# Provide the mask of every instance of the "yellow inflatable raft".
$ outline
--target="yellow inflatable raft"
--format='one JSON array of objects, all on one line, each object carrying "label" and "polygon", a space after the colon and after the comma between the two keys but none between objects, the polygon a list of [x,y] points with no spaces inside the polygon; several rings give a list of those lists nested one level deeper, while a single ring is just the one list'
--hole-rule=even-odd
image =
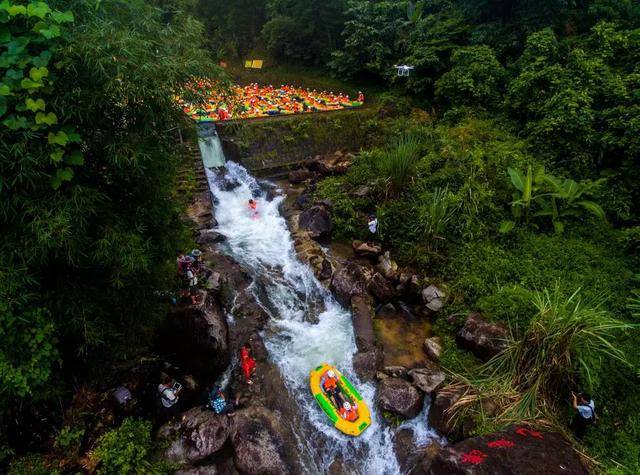
[{"label": "yellow inflatable raft", "polygon": [[[371,418],[369,409],[361,396],[349,380],[344,377],[336,368],[324,362],[323,364],[313,369],[310,373],[310,388],[313,395],[320,407],[330,419],[336,428],[347,435],[355,436],[359,436],[365,429],[371,425]],[[343,396],[350,400],[350,402],[357,404],[357,408],[358,418],[352,422],[346,420],[341,417],[337,409],[323,390],[321,382],[323,376],[327,370],[333,370],[338,378],[338,385]]]}]

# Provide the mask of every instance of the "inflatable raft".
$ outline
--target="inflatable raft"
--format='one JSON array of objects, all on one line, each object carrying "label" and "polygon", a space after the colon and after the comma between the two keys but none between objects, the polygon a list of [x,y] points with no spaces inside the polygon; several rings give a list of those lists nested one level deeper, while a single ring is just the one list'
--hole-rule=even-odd
[{"label": "inflatable raft", "polygon": [[[313,369],[310,373],[310,388],[313,395],[320,407],[334,424],[335,428],[348,435],[355,436],[359,436],[365,429],[371,425],[371,419],[370,412],[364,400],[349,380],[344,377],[336,368],[324,362],[323,364]],[[334,371],[338,379],[338,385],[343,395],[347,397],[350,401],[357,404],[358,417],[355,421],[351,422],[344,419],[340,416],[338,410],[331,401],[322,388],[321,381],[323,374],[330,369]]]}]

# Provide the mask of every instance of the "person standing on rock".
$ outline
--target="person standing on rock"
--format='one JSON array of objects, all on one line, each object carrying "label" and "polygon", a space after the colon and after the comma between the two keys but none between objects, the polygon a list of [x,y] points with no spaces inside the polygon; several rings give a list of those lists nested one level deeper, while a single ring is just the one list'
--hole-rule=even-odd
[{"label": "person standing on rock", "polygon": [[370,233],[374,238],[377,234],[378,230],[378,219],[372,214],[368,216],[368,228]]},{"label": "person standing on rock", "polygon": [[574,417],[574,426],[577,437],[582,438],[586,433],[587,429],[597,421],[597,415],[595,411],[595,403],[588,394],[581,394],[578,396],[572,392],[572,406],[577,411]]},{"label": "person standing on rock", "polygon": [[256,365],[255,359],[250,356],[248,344],[247,346],[246,344],[241,348],[240,353],[241,367],[246,380],[247,384],[252,385],[253,383],[251,377],[255,371]]},{"label": "person standing on rock", "polygon": [[214,386],[209,393],[206,407],[214,411],[216,414],[221,415],[227,414],[231,416],[235,415],[235,410],[239,403],[239,397],[234,401],[226,397],[220,387]]}]

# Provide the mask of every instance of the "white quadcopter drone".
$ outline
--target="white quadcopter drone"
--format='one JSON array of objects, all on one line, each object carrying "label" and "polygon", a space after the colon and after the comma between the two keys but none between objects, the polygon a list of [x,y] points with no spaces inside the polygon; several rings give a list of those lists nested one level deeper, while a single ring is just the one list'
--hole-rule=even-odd
[{"label": "white quadcopter drone", "polygon": [[397,72],[397,76],[401,77],[405,77],[409,76],[410,72],[410,71],[414,69],[414,66],[410,66],[405,64],[403,65],[395,65],[394,67],[396,68]]}]

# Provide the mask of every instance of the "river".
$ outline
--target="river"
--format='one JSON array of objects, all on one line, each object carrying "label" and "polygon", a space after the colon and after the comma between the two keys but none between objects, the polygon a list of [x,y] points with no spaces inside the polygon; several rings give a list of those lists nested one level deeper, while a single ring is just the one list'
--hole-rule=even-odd
[{"label": "river", "polygon": [[[353,371],[352,360],[356,347],[350,313],[336,302],[332,295],[315,277],[311,269],[297,258],[287,223],[280,210],[284,196],[277,196],[268,201],[266,190],[242,166],[229,161],[223,170],[216,172],[206,170],[215,206],[215,215],[218,222],[217,231],[227,238],[221,249],[254,277],[254,297],[271,317],[264,336],[269,355],[281,371],[289,392],[298,405],[299,421],[292,426],[306,473],[326,473],[334,459],[345,465],[350,473],[373,474],[396,474],[401,472],[394,450],[394,433],[392,428],[381,420],[375,408],[375,385],[362,383]],[[348,437],[338,432],[317,405],[309,390],[308,383],[309,370],[323,362],[333,364],[356,384],[372,411],[372,425],[358,438]],[[428,402],[423,412],[415,419],[404,424],[422,444],[435,435],[426,426]],[[259,215],[251,218],[246,208],[249,198],[257,199]]]}]

